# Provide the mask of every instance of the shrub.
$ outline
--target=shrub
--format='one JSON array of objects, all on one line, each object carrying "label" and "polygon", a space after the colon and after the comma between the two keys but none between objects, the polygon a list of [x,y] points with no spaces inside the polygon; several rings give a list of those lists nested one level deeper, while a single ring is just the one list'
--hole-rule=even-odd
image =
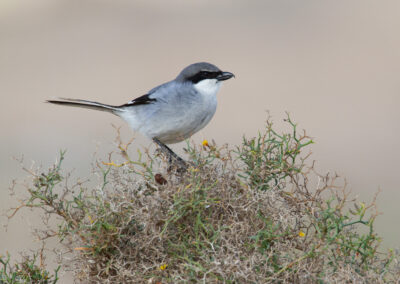
[{"label": "shrub", "polygon": [[[400,277],[397,258],[393,252],[385,253],[378,251],[380,240],[373,227],[377,214],[374,198],[369,205],[351,199],[345,184],[337,175],[318,175],[314,169],[314,163],[307,162],[310,154],[303,151],[314,142],[304,133],[298,134],[296,125],[288,116],[286,121],[290,129],[288,133],[278,134],[269,119],[264,131],[255,138],[243,138],[242,144],[233,149],[205,141],[199,146],[188,143],[185,150],[189,158],[190,168],[184,173],[175,172],[159,155],[150,155],[148,151],[140,152],[136,160],[131,159],[128,151],[132,141],[125,144],[117,137],[120,159],[111,152],[107,162],[98,162],[96,171],[101,177],[101,182],[92,188],[79,181],[71,184],[69,175],[64,173],[61,166],[66,152],[61,152],[59,162],[46,172],[39,171],[32,173],[32,182],[28,187],[29,197],[11,215],[24,207],[43,209],[45,222],[54,215],[60,224],[54,234],[68,251],[72,251],[74,259],[62,266],[73,267],[75,279],[79,281],[118,283],[183,283],[190,282],[219,283],[317,283],[350,281],[363,282],[390,282]],[[43,237],[48,238],[49,227]]]}]

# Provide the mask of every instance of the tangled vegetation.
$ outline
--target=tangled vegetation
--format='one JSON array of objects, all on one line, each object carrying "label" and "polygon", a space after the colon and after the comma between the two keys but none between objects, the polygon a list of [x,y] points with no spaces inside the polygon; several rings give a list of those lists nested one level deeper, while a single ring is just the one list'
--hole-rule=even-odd
[{"label": "tangled vegetation", "polygon": [[[38,252],[30,256],[24,256],[22,260],[18,263],[12,264],[10,262],[10,255],[4,256],[0,256],[0,283],[11,283],[9,284],[28,283],[55,284],[59,280],[58,276],[59,266],[55,270],[53,275],[45,269],[43,261],[43,249]],[[38,257],[40,262],[38,265]]]},{"label": "tangled vegetation", "polygon": [[[61,244],[58,255],[68,255],[68,261],[61,258],[61,269],[71,269],[77,282],[106,283],[332,283],[340,282],[375,283],[389,283],[399,279],[400,273],[397,256],[391,251],[385,253],[378,250],[381,239],[373,229],[377,213],[374,200],[368,205],[352,199],[344,181],[335,175],[320,175],[315,172],[313,163],[308,161],[308,147],[314,142],[304,133],[299,134],[296,125],[288,117],[286,121],[290,131],[282,134],[273,129],[272,121],[267,121],[265,130],[253,139],[243,138],[242,144],[234,148],[204,141],[201,146],[187,144],[186,151],[191,167],[184,173],[177,173],[161,156],[139,151],[139,159],[131,159],[129,152],[130,143],[124,144],[118,135],[118,153],[111,153],[106,161],[97,163],[96,171],[101,177],[101,182],[92,188],[79,181],[74,183],[62,169],[65,152],[61,152],[59,162],[47,171],[30,171],[33,180],[27,187],[29,195],[20,206],[10,211],[9,218],[25,207],[42,210],[45,227],[39,234],[43,240],[52,237],[58,238]],[[1,272],[0,283],[15,283],[5,278],[5,267]],[[51,225],[50,218],[57,220],[58,228]],[[56,283],[58,269],[52,281],[36,283]],[[44,279],[49,273],[40,272]],[[20,265],[17,270],[25,270]]]}]

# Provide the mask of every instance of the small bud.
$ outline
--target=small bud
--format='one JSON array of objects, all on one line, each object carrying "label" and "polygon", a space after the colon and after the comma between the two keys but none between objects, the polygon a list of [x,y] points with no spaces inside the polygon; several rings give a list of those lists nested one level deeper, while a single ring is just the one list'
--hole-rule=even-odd
[{"label": "small bud", "polygon": [[163,185],[167,184],[167,180],[159,173],[158,172],[155,176],[155,180],[158,184]]}]

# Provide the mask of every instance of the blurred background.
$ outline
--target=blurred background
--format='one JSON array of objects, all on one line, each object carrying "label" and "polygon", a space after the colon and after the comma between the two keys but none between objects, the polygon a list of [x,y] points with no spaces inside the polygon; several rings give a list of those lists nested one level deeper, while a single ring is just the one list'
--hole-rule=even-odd
[{"label": "blurred background", "polygon": [[[288,110],[292,118],[317,142],[311,147],[320,173],[331,171],[346,177],[350,188],[363,201],[370,201],[378,189],[382,190],[377,202],[382,215],[378,217],[377,226],[385,247],[400,247],[399,180],[400,98],[400,2],[396,0],[372,1],[364,0],[344,1],[237,1],[233,0],[199,1],[172,0],[168,1],[74,0],[0,0],[0,96],[1,100],[0,123],[0,208],[2,213],[11,206],[18,204],[7,189],[15,178],[22,179],[27,175],[13,158],[24,156],[25,165],[42,165],[45,169],[54,163],[60,149],[67,149],[64,169],[73,170],[73,177],[85,177],[90,174],[94,151],[98,158],[107,159],[107,153],[116,149],[114,142],[116,132],[111,124],[121,126],[124,137],[136,136],[133,148],[152,145],[148,139],[132,133],[123,121],[109,114],[44,104],[45,99],[57,97],[81,98],[111,104],[121,104],[144,94],[154,86],[173,79],[185,66],[198,61],[207,61],[215,64],[223,70],[235,73],[236,79],[227,81],[219,92],[217,112],[210,124],[192,138],[199,143],[202,139],[215,140],[219,145],[240,143],[242,135],[255,136],[263,127],[268,109],[278,126]],[[29,234],[39,218],[26,210],[10,221],[8,231],[0,227],[0,254],[18,252],[38,245]],[[185,143],[181,143],[171,146],[180,154]],[[8,223],[6,218],[0,217],[1,225]]]}]

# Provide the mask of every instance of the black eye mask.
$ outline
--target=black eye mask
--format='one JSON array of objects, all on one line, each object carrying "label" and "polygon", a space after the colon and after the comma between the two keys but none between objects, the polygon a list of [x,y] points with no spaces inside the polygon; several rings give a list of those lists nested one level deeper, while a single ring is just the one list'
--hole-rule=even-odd
[{"label": "black eye mask", "polygon": [[208,71],[201,71],[188,78],[187,80],[190,81],[195,84],[205,79],[215,79],[223,73],[220,71],[214,71],[216,72]]}]

